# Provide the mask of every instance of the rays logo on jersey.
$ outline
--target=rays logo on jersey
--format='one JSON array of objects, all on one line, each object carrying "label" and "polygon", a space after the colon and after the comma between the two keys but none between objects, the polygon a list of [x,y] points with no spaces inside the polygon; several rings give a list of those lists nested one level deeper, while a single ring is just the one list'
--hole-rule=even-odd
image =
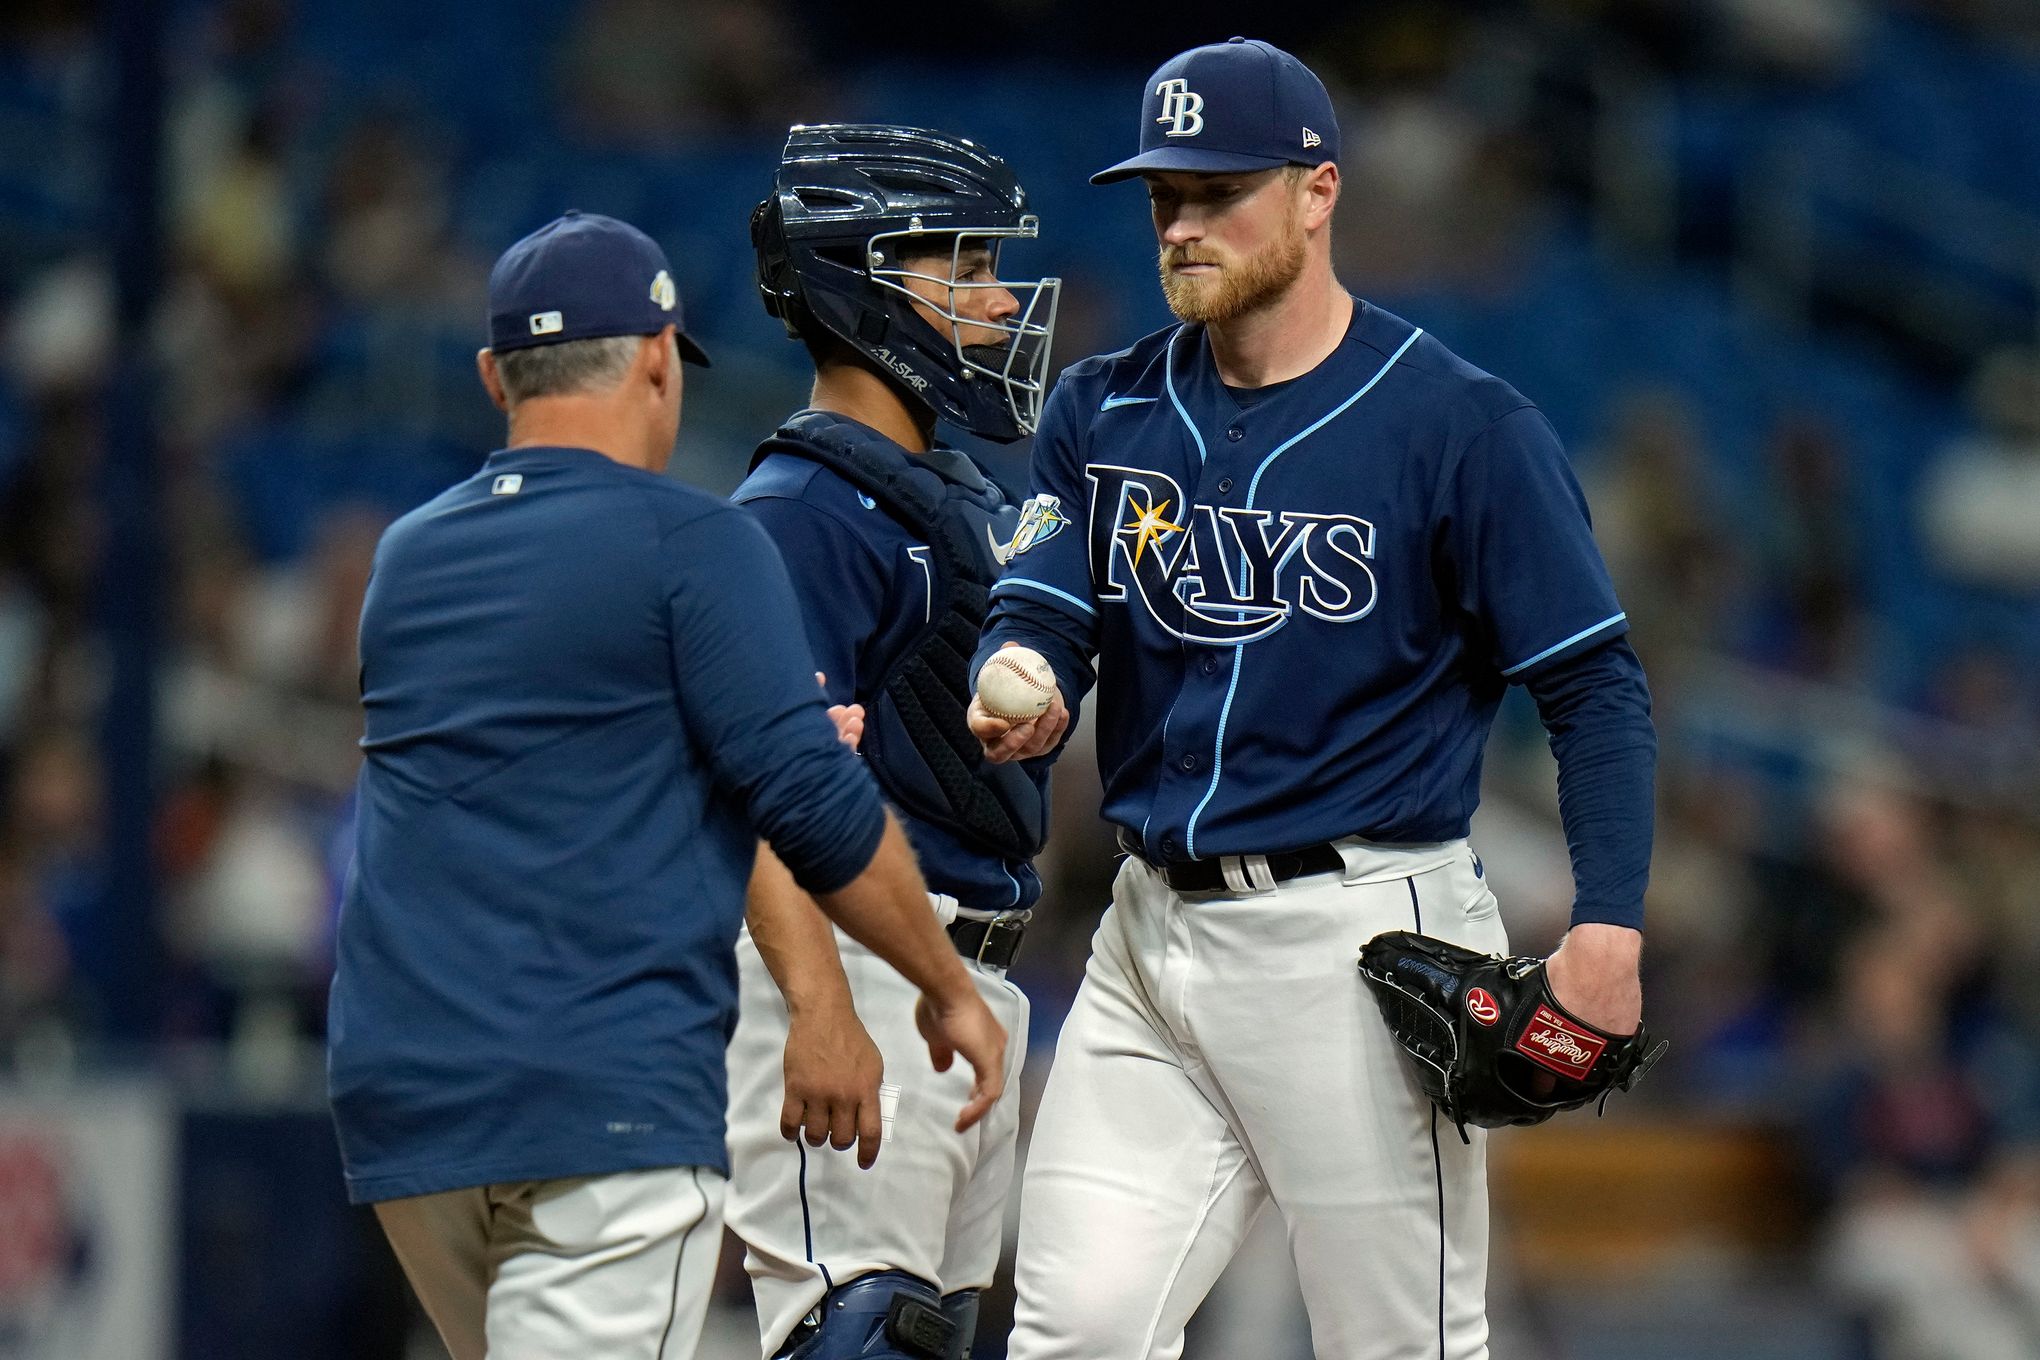
[{"label": "rays logo on jersey", "polygon": [[1085,470],[1092,487],[1089,521],[1090,562],[1099,601],[1137,599],[1161,627],[1185,641],[1231,646],[1263,638],[1283,626],[1297,610],[1328,623],[1350,623],[1367,615],[1377,602],[1377,584],[1368,560],[1374,556],[1375,526],[1352,515],[1191,505],[1174,479],[1160,472],[1095,464]]},{"label": "rays logo on jersey", "polygon": [[1001,545],[994,535],[991,545],[994,559],[1002,566],[1060,532],[1069,522],[1060,509],[1060,498],[1050,494],[1037,494],[1023,504],[1014,534],[1006,544]]}]

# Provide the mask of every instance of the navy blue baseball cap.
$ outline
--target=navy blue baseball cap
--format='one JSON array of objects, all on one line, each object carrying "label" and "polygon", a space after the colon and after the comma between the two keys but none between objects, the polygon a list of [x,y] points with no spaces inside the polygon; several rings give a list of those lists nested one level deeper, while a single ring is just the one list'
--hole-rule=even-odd
[{"label": "navy blue baseball cap", "polygon": [[1148,79],[1142,107],[1139,154],[1092,176],[1091,183],[1106,184],[1152,171],[1203,173],[1249,172],[1290,164],[1313,166],[1338,159],[1339,133],[1329,94],[1314,73],[1290,54],[1263,41],[1234,37],[1225,42],[1193,48],[1170,59]]},{"label": "navy blue baseball cap", "polygon": [[603,215],[570,211],[512,245],[495,264],[489,282],[490,348],[497,353],[547,344],[606,337],[655,334],[670,324],[676,327],[679,352],[687,362],[708,367],[707,354],[685,333],[680,302],[666,255],[652,239],[633,226]]}]

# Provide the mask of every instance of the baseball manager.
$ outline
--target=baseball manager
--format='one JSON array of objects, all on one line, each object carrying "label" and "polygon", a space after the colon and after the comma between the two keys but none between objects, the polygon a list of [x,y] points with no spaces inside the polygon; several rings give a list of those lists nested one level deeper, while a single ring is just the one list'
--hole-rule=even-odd
[{"label": "baseball manager", "polygon": [[509,443],[479,473],[394,523],[380,544],[360,628],[365,734],[357,851],[341,915],[330,1021],[330,1090],[351,1198],[371,1203],[454,1360],[552,1355],[677,1360],[693,1355],[719,1244],[724,1175],[725,1048],[736,1014],[734,943],[759,837],[837,922],[922,989],[921,1027],[939,1067],[960,1051],[980,1076],[974,1099],[998,1095],[1005,1038],[934,914],[904,838],[826,714],[786,570],[760,528],[739,508],[661,476],[679,429],[684,361],[707,362],[685,331],[668,261],[649,237],[611,218],[571,213],[512,246],[492,272],[490,345],[478,358],[483,385],[509,418]]}]

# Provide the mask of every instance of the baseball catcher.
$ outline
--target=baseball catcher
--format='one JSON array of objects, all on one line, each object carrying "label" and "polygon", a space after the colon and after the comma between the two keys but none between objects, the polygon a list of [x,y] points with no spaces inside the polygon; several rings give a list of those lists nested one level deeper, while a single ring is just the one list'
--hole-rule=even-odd
[{"label": "baseball catcher", "polygon": [[1633,1087],[1666,1050],[1640,1025],[1632,1035],[1614,1035],[1574,1017],[1552,996],[1543,958],[1483,954],[1410,931],[1390,931],[1376,936],[1361,949],[1360,968],[1419,1085],[1466,1139],[1466,1123],[1488,1128],[1541,1123],[1555,1114]]}]

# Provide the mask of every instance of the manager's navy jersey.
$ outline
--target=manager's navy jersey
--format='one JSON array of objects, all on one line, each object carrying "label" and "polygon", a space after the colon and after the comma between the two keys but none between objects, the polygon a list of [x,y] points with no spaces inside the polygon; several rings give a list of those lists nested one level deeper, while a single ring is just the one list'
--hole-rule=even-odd
[{"label": "manager's navy jersey", "polygon": [[329,1086],[352,1198],[364,1202],[495,1182],[599,1174],[671,1164],[724,1168],[725,1046],[735,1018],[734,948],[757,835],[765,836],[810,890],[833,890],[860,872],[875,850],[884,817],[875,786],[828,721],[784,566],[757,524],[722,500],[579,448],[521,448],[492,455],[482,472],[396,522],[381,540],[360,626],[365,733],[356,857],[340,916],[330,1020]]},{"label": "manager's navy jersey", "polygon": [[1507,682],[1620,635],[1627,627],[1590,529],[1584,500],[1550,423],[1528,400],[1398,317],[1358,300],[1345,338],[1315,370],[1242,406],[1219,379],[1201,326],[1178,326],[1066,371],[1043,412],[1032,473],[1044,527],[1011,561],[997,589],[985,647],[1010,639],[1030,642],[1080,691],[1099,656],[1098,741],[1106,813],[1158,861],[1279,851],[1355,834],[1384,842],[1428,842],[1464,836],[1476,804],[1483,745]]},{"label": "manager's navy jersey", "polygon": [[[792,442],[784,430],[776,439],[781,448],[764,456],[733,497],[760,521],[785,559],[801,605],[808,636],[832,703],[860,703],[875,714],[879,700],[874,686],[928,624],[931,605],[930,547],[840,474],[783,447]],[[1030,861],[987,854],[966,844],[951,827],[895,807],[930,888],[976,910],[1030,908],[1040,896],[1041,883]],[[986,524],[1001,546],[1012,542],[1020,514],[965,453],[939,447],[917,457],[885,441],[901,458],[916,457],[927,468],[1002,503]],[[973,529],[969,539],[983,554],[984,580],[997,575],[991,538]],[[1029,762],[1028,771],[1046,797],[1047,762]]]}]

